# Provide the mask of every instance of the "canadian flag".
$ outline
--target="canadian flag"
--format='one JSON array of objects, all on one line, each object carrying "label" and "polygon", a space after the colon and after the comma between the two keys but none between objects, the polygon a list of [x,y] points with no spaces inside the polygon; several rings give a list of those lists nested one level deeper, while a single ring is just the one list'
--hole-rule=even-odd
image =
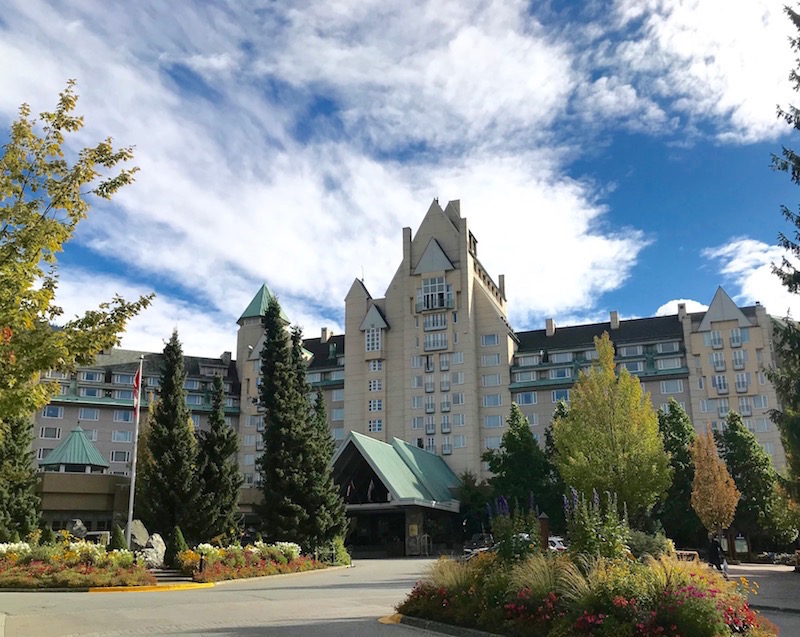
[{"label": "canadian flag", "polygon": [[141,372],[141,365],[134,377],[133,389],[134,411],[134,418],[138,419],[139,416],[140,404]]}]

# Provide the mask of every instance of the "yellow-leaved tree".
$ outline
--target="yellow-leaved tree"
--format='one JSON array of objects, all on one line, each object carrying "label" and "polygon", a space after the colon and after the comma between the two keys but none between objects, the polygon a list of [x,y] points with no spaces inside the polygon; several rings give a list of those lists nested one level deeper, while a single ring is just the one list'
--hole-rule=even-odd
[{"label": "yellow-leaved tree", "polygon": [[718,534],[724,529],[728,528],[733,520],[740,497],[739,492],[723,461],[719,456],[716,443],[709,426],[706,432],[697,436],[692,447],[692,454],[695,470],[692,487],[691,504],[705,528],[709,531]]}]

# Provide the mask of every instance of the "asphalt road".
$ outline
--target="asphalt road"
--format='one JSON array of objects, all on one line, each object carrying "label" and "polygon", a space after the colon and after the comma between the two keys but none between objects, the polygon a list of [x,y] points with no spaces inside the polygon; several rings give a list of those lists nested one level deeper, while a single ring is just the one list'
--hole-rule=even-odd
[{"label": "asphalt road", "polygon": [[317,636],[346,637],[371,636],[388,637],[421,636],[434,634],[404,626],[378,624],[377,618],[393,613],[394,606],[403,599],[431,560],[404,560],[360,560],[354,568],[229,583],[209,589],[146,593],[0,593],[0,613],[5,613],[5,637],[125,637],[135,635],[155,635],[227,637],[310,637]]}]

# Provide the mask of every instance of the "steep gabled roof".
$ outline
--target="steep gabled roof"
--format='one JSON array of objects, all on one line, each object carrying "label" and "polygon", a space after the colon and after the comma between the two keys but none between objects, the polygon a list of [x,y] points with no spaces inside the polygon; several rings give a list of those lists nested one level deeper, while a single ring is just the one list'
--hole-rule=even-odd
[{"label": "steep gabled roof", "polygon": [[360,331],[364,331],[371,328],[387,329],[389,327],[382,312],[375,303],[371,303],[369,308],[359,328]]},{"label": "steep gabled roof", "polygon": [[[265,315],[269,302],[273,295],[266,284],[264,283],[248,305],[243,313],[240,317],[237,322],[241,324],[244,319],[251,318],[261,317]],[[280,317],[287,324],[290,322],[282,307]]]},{"label": "steep gabled roof", "polygon": [[699,332],[710,331],[712,322],[736,320],[740,327],[750,327],[754,324],[748,320],[742,311],[720,285],[717,290],[710,305],[703,318],[697,330]]},{"label": "steep gabled roof", "polygon": [[431,238],[422,255],[413,273],[415,275],[453,270],[454,266],[443,250],[438,242],[435,238]]},{"label": "steep gabled roof", "polygon": [[79,465],[108,468],[109,464],[85,434],[81,427],[77,426],[64,441],[49,453],[45,459],[39,461],[39,466]]}]

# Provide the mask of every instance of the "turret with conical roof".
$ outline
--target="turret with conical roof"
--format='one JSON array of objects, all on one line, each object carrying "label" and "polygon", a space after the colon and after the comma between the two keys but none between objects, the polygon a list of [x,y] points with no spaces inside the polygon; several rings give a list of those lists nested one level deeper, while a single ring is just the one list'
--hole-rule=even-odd
[{"label": "turret with conical roof", "polygon": [[105,473],[110,465],[89,439],[81,427],[77,425],[66,439],[43,459],[39,461],[39,467],[46,471],[56,471],[74,473]]},{"label": "turret with conical roof", "polygon": [[[264,317],[269,301],[274,296],[265,282],[248,305],[240,317],[237,322],[240,326],[244,324],[245,319]],[[282,308],[280,316],[288,326],[290,321]]]}]

